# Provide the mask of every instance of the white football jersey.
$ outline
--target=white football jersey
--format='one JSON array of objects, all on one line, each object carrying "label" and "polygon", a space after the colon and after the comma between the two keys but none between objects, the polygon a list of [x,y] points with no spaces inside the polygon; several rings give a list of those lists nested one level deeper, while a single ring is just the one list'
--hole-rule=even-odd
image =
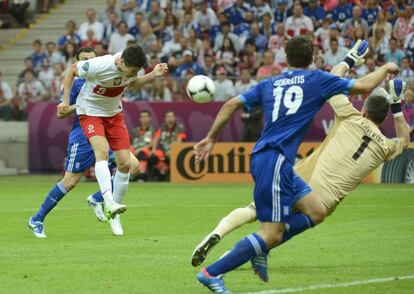
[{"label": "white football jersey", "polygon": [[136,80],[136,77],[128,78],[116,68],[115,59],[122,54],[118,53],[114,55],[107,55],[90,59],[85,61],[79,61],[77,64],[78,76],[87,80],[86,81],[79,94],[77,100],[77,107],[76,111],[78,115],[84,115],[106,117],[111,117],[122,111],[121,95],[130,82]]}]

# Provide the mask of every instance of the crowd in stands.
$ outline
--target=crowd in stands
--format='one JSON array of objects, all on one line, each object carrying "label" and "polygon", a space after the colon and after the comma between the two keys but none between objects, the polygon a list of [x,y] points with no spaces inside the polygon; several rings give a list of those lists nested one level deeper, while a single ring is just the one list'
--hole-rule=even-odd
[{"label": "crowd in stands", "polygon": [[[329,70],[343,59],[347,51],[358,39],[369,39],[370,49],[365,65],[348,73],[352,77],[357,77],[372,71],[383,63],[395,61],[401,68],[400,77],[409,83],[405,108],[410,124],[414,125],[414,108],[412,98],[414,90],[414,27],[413,4],[408,0],[383,1],[373,0],[267,0],[216,0],[212,1],[188,0],[125,0],[119,3],[115,0],[107,0],[106,8],[98,13],[92,9],[86,9],[86,21],[78,25],[72,20],[67,20],[65,33],[57,40],[36,40],[33,44],[33,53],[23,61],[26,69],[18,76],[18,82],[11,96],[14,102],[10,104],[14,110],[11,116],[24,117],[26,102],[44,100],[55,101],[59,100],[59,90],[65,70],[74,60],[75,51],[82,46],[94,47],[98,55],[113,54],[123,50],[129,44],[137,43],[147,53],[148,65],[143,71],[148,72],[159,62],[167,62],[171,71],[165,78],[146,85],[138,91],[125,91],[124,99],[128,101],[146,100],[153,101],[187,101],[185,84],[193,75],[204,74],[213,77],[217,89],[214,100],[224,101],[238,93],[242,92],[266,77],[279,74],[288,68],[284,45],[291,36],[306,35],[313,40],[315,48],[313,69]],[[11,100],[8,89],[10,85],[1,82],[0,102],[1,112],[5,112],[5,103]],[[362,95],[351,99],[365,99]]]}]

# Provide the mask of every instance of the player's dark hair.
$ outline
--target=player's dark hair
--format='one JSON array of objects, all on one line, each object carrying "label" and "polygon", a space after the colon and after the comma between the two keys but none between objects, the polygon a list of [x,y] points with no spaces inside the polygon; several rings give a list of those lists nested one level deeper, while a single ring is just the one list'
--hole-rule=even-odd
[{"label": "player's dark hair", "polygon": [[140,115],[144,113],[148,114],[151,118],[151,113],[147,110],[142,110],[141,112],[140,110]]},{"label": "player's dark hair", "polygon": [[92,52],[95,53],[96,56],[96,53],[94,49],[90,47],[82,47],[78,49],[75,55],[77,60],[79,60],[79,58],[80,54],[86,52],[84,53],[88,53]]},{"label": "player's dark hair", "polygon": [[147,62],[146,54],[145,53],[141,47],[136,45],[132,45],[130,46],[129,46],[123,51],[121,56],[124,61],[125,65],[128,67],[134,67],[141,68],[146,66]]},{"label": "player's dark hair", "polygon": [[387,115],[389,107],[389,103],[385,97],[378,95],[370,95],[365,102],[364,107],[366,111],[366,115],[368,119],[369,119],[376,124],[381,124],[385,119]]},{"label": "player's dark hair", "polygon": [[123,24],[128,28],[127,22],[125,21],[121,21],[117,24],[117,28],[118,28]]},{"label": "player's dark hair", "polygon": [[314,47],[311,41],[308,37],[301,36],[297,36],[289,40],[286,45],[285,49],[289,66],[297,68],[305,68],[312,64]]}]

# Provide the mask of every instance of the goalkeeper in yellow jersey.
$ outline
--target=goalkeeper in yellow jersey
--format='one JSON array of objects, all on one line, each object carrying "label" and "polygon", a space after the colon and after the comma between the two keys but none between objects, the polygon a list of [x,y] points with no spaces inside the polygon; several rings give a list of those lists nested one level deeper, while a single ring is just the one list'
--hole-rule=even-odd
[{"label": "goalkeeper in yellow jersey", "polygon": [[[335,112],[335,121],[332,129],[321,145],[307,158],[298,162],[295,166],[296,173],[309,184],[313,192],[295,198],[294,209],[301,212],[310,217],[312,223],[304,222],[286,227],[283,239],[277,246],[282,244],[294,236],[320,223],[335,210],[336,206],[351,192],[360,184],[361,180],[369,174],[385,161],[391,160],[398,156],[410,142],[409,129],[401,111],[401,101],[405,88],[405,83],[400,80],[390,80],[389,85],[389,93],[381,88],[381,95],[372,95],[367,99],[361,112],[354,108],[345,95],[334,96],[328,101]],[[211,249],[227,234],[245,224],[256,221],[256,212],[254,202],[243,208],[238,208],[222,219],[218,226],[197,246],[192,256],[191,264],[196,267],[202,263]],[[397,137],[392,139],[385,137],[381,132],[379,128],[387,116],[389,106],[392,110]],[[262,280],[268,281],[267,266],[267,255],[252,258],[251,262],[254,270]],[[316,197],[324,208],[321,212],[319,208],[313,211],[303,204],[308,197]]]}]

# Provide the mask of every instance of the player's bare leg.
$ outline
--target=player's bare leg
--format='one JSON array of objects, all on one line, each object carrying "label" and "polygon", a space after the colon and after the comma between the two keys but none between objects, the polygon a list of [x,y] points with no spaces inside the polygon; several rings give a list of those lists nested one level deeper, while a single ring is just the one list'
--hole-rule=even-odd
[{"label": "player's bare leg", "polygon": [[[109,144],[106,138],[102,136],[94,136],[88,139],[94,151],[96,160],[95,167],[95,172],[105,204],[105,210],[108,218],[113,218],[117,214],[122,213],[126,211],[126,206],[118,203],[114,201],[112,191],[112,187],[110,171],[108,165]],[[129,164],[128,169],[129,171]]]},{"label": "player's bare leg", "polygon": [[314,225],[320,224],[326,217],[328,212],[327,213],[327,209],[315,194],[311,192],[304,197],[297,201],[294,205],[294,209],[310,217]]},{"label": "player's bare leg", "polygon": [[234,230],[248,223],[254,222],[256,219],[256,212],[253,202],[246,207],[242,208],[238,208],[234,210],[224,217],[213,231],[205,237],[201,243],[197,245],[192,255],[191,262],[192,266],[197,266],[201,264],[205,259],[210,251],[228,234]]}]

